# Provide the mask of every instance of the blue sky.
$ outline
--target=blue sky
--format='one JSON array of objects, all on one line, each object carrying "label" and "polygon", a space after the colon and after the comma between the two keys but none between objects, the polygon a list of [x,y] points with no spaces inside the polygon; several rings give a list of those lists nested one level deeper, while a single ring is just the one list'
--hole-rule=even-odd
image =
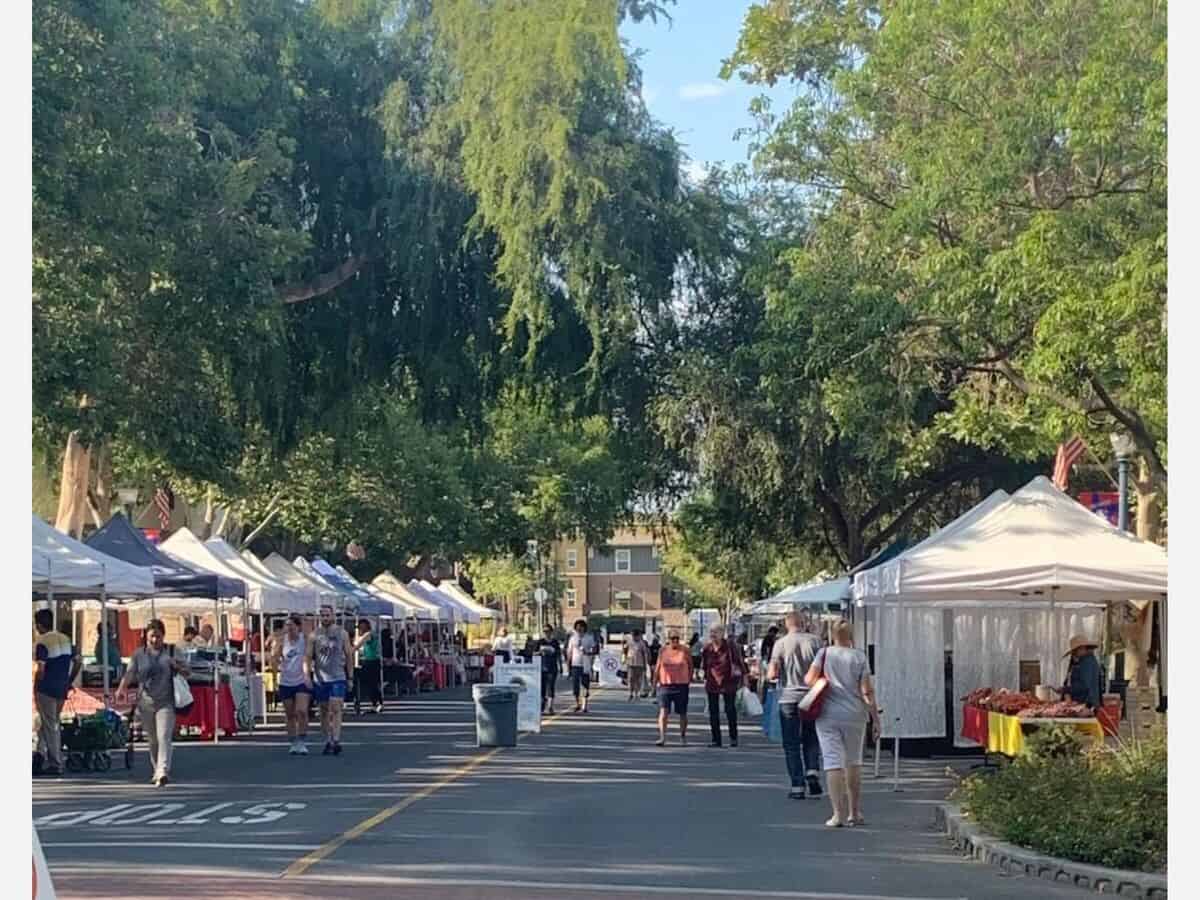
[{"label": "blue sky", "polygon": [[771,89],[747,85],[735,77],[726,82],[719,78],[720,63],[734,51],[745,14],[752,4],[751,0],[681,0],[668,8],[674,21],[625,23],[620,30],[631,46],[645,51],[640,60],[644,78],[644,96],[651,114],[674,130],[694,164],[717,162],[730,164],[747,161],[747,140],[734,141],[735,131],[752,123],[748,108],[751,99],[762,92],[771,97],[776,113],[787,107],[796,91],[785,84]]}]

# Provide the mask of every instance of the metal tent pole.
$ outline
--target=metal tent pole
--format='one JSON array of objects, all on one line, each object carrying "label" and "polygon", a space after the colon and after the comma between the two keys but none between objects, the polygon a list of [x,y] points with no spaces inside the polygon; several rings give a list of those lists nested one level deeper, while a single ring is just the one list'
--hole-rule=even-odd
[{"label": "metal tent pole", "polygon": [[260,612],[260,621],[259,625],[260,641],[260,658],[259,662],[260,678],[260,692],[262,700],[262,723],[264,726],[268,724],[267,702],[265,686],[267,637],[265,626],[265,614]]},{"label": "metal tent pole", "polygon": [[103,677],[103,695],[106,710],[109,706],[110,683],[109,660],[109,652],[107,626],[106,588],[102,585],[100,598],[101,616],[101,630]]},{"label": "metal tent pole", "polygon": [[[220,686],[219,673],[219,663],[214,652],[213,671],[213,701],[214,709],[213,744],[219,743],[220,720],[219,717],[219,690]],[[214,596],[214,612],[216,624],[220,626],[220,620],[219,599]]]}]

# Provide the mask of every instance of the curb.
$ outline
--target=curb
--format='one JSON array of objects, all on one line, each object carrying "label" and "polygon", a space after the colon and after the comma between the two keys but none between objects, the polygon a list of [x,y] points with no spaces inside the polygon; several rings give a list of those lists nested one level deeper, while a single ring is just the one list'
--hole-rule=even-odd
[{"label": "curb", "polygon": [[965,851],[975,859],[997,866],[1007,872],[1076,886],[1082,889],[1139,900],[1166,900],[1168,883],[1167,876],[1096,866],[1044,855],[989,836],[967,820],[958,804],[947,802],[935,807],[936,823],[958,849]]}]

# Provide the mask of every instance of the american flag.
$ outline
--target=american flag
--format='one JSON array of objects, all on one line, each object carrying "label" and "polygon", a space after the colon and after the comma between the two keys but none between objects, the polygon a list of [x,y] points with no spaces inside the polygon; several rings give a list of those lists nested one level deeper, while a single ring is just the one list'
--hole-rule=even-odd
[{"label": "american flag", "polygon": [[167,531],[169,528],[171,513],[174,507],[175,499],[170,487],[164,484],[157,489],[154,497],[154,501],[158,514],[160,524],[163,531]]},{"label": "american flag", "polygon": [[1079,436],[1075,436],[1071,440],[1059,445],[1056,457],[1053,474],[1053,483],[1061,490],[1066,491],[1068,484],[1071,469],[1078,460],[1086,451],[1086,444]]}]

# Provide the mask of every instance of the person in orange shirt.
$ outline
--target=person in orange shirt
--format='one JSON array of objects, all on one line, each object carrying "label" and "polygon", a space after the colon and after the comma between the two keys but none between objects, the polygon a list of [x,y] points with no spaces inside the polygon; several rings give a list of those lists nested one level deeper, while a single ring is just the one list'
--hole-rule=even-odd
[{"label": "person in orange shirt", "polygon": [[678,632],[674,631],[669,634],[667,646],[660,652],[656,668],[659,707],[658,722],[659,735],[656,746],[665,746],[670,709],[674,708],[679,716],[681,744],[687,745],[687,713],[690,685],[693,675],[691,652],[682,642]]}]

